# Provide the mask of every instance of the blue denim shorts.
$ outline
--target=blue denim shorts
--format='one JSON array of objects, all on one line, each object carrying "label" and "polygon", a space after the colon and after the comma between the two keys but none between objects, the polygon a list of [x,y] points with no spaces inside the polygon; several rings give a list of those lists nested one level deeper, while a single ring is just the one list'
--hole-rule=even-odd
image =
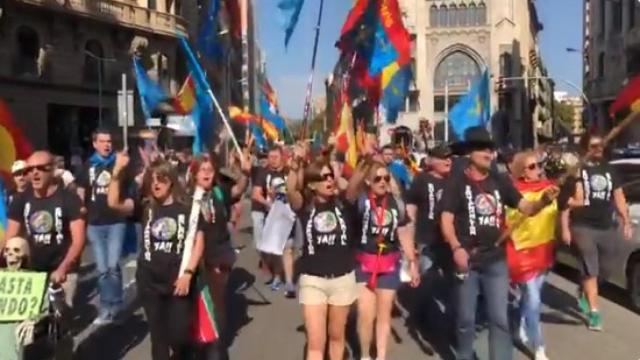
[{"label": "blue denim shorts", "polygon": [[[385,273],[379,273],[377,279],[377,289],[383,289],[396,290],[400,287],[401,283],[400,278],[400,273],[401,265],[399,261],[393,272]],[[372,274],[361,270],[360,265],[356,262],[356,268],[355,272],[356,276],[356,283],[368,283],[369,280]]]}]

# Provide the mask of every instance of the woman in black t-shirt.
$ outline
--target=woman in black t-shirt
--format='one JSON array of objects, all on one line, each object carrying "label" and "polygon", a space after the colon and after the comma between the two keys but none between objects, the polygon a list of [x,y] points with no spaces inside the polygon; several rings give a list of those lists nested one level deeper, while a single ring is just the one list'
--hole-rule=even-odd
[{"label": "woman in black t-shirt", "polygon": [[379,163],[373,163],[368,169],[360,170],[354,175],[365,177],[366,189],[362,191],[357,199],[357,217],[359,234],[357,238],[356,271],[356,281],[364,286],[359,286],[358,309],[358,332],[360,341],[362,358],[368,358],[375,320],[377,323],[375,328],[377,356],[382,359],[386,358],[387,342],[390,331],[391,314],[397,289],[401,286],[400,274],[402,253],[406,256],[409,262],[413,288],[419,285],[420,278],[416,261],[416,253],[413,241],[414,229],[407,216],[404,202],[392,195],[390,187],[391,176],[386,167]]},{"label": "woman in black t-shirt", "polygon": [[[229,223],[233,204],[240,200],[248,184],[247,174],[250,170],[249,154],[245,153],[245,159],[239,164],[242,171],[235,184],[224,183],[219,179],[220,175],[218,166],[213,155],[207,154],[194,159],[189,168],[189,186],[192,191],[197,187],[202,188],[205,192],[200,208],[203,221],[200,225],[203,231],[197,232],[204,244],[204,252],[203,259],[208,279],[209,287],[216,312],[216,321],[219,328],[224,331],[227,317],[226,304],[225,300],[228,281],[230,272],[236,260],[236,255],[231,242],[231,234],[229,230]],[[231,160],[234,165],[238,163],[235,153]]]},{"label": "woman in black t-shirt", "polygon": [[[108,206],[128,216],[134,213],[143,221],[143,237],[139,256],[136,276],[138,292],[149,324],[153,360],[163,360],[173,358],[185,358],[190,351],[189,340],[191,315],[194,302],[193,278],[204,249],[202,230],[199,230],[190,249],[186,248],[188,228],[202,222],[202,218],[194,224],[190,224],[190,205],[179,182],[175,169],[167,162],[163,160],[154,161],[146,171],[144,176],[141,199],[119,201],[119,187],[123,170],[128,164],[128,155],[121,153],[116,156],[112,180],[109,186]],[[189,259],[185,270],[180,274],[180,269],[183,255]]]},{"label": "woman in black t-shirt", "polygon": [[299,283],[299,300],[302,305],[307,338],[306,360],[320,360],[324,358],[325,342],[328,336],[330,360],[343,359],[346,325],[349,309],[357,297],[351,238],[348,229],[352,228],[350,210],[337,196],[338,189],[334,173],[328,161],[323,159],[317,160],[305,167],[302,163],[307,154],[300,147],[296,147],[287,180],[287,194],[291,207],[298,215],[302,225],[304,234],[303,253],[300,260],[301,272]]}]

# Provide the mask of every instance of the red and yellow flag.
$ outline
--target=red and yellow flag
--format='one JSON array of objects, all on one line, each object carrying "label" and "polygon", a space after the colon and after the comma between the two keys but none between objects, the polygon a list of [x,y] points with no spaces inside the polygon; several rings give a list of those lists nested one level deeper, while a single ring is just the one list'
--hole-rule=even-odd
[{"label": "red and yellow flag", "polygon": [[196,102],[195,89],[195,85],[193,80],[191,74],[189,74],[181,88],[177,94],[174,99],[174,106],[175,112],[183,115],[190,114],[195,106]]},{"label": "red and yellow flag", "polygon": [[358,159],[358,154],[356,141],[356,137],[354,131],[353,121],[351,109],[348,101],[343,101],[339,125],[336,134],[336,148],[337,150],[345,153],[345,165],[352,170],[356,167]]},{"label": "red and yellow flag", "polygon": [[16,124],[7,104],[0,99],[0,173],[6,180],[10,179],[12,164],[17,160],[23,160],[30,156],[33,151],[31,144],[24,135],[22,131]]},{"label": "red and yellow flag", "polygon": [[[506,225],[510,227],[519,224],[513,231],[511,235],[511,240],[507,242],[507,262],[511,280],[519,283],[525,282],[545,270],[551,267],[554,257],[554,242],[556,231],[556,222],[559,210],[555,200],[551,205],[547,206],[534,216],[526,217],[516,209],[507,209],[506,216]],[[525,199],[531,201],[536,201],[540,200],[545,190],[554,184],[550,181],[546,180],[535,183],[516,182],[515,186],[522,194]]]},{"label": "red and yellow flag", "polygon": [[622,89],[609,109],[609,113],[612,118],[623,118],[632,113],[636,113],[640,112],[640,75],[637,75],[629,81],[627,85]]}]

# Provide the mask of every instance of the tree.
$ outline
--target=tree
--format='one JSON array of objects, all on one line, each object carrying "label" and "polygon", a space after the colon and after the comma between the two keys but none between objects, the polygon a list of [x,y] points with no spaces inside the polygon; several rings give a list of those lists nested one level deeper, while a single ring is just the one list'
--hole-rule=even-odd
[{"label": "tree", "polygon": [[567,125],[569,129],[573,129],[575,119],[574,118],[574,107],[566,102],[559,102],[554,100],[553,116],[554,120],[562,122]]}]

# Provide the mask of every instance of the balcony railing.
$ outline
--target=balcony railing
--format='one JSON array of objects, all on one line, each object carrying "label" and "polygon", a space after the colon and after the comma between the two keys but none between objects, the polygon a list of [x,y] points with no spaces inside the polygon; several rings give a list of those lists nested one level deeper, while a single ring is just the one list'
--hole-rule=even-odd
[{"label": "balcony railing", "polygon": [[182,17],[175,15],[152,10],[122,1],[106,0],[60,0],[56,1],[46,0],[19,0],[20,2],[37,6],[47,7],[53,10],[78,14],[99,20],[113,22],[129,27],[151,32],[169,35],[186,34],[186,22]]}]

